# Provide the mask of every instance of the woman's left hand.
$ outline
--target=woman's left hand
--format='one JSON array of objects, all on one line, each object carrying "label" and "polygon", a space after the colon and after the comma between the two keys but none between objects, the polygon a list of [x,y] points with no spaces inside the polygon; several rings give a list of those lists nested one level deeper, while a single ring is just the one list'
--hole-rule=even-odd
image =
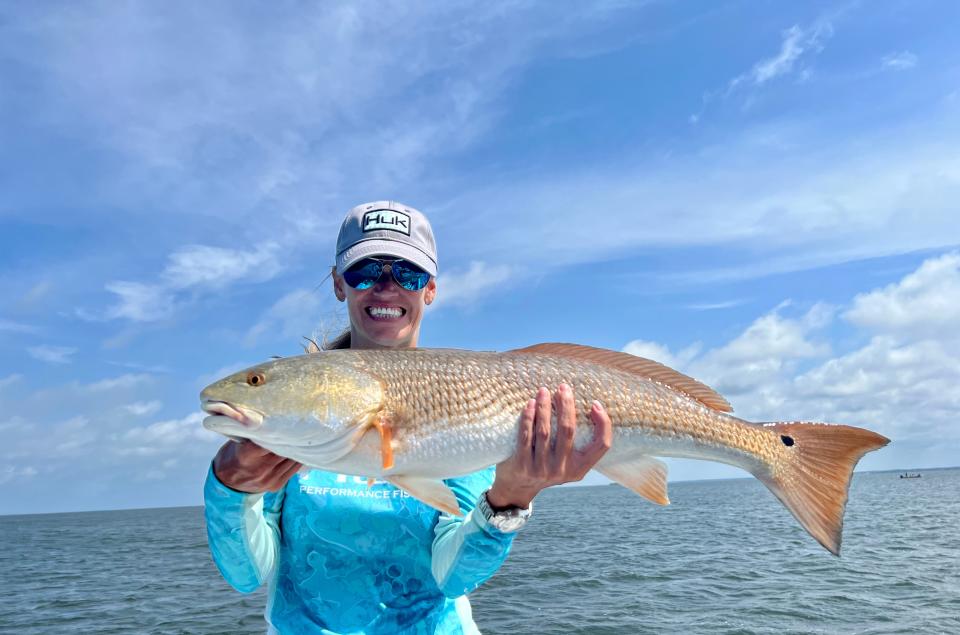
[{"label": "woman's left hand", "polygon": [[557,426],[555,443],[551,444],[551,397],[547,388],[540,388],[535,398],[528,401],[521,416],[517,447],[513,456],[497,465],[495,481],[487,496],[489,504],[494,508],[518,507],[526,508],[538,493],[549,486],[581,480],[609,449],[612,441],[612,425],[608,415],[599,402],[594,401],[589,415],[594,427],[593,439],[581,450],[575,450],[573,445],[576,428],[576,408],[572,388],[562,383],[555,394]]}]

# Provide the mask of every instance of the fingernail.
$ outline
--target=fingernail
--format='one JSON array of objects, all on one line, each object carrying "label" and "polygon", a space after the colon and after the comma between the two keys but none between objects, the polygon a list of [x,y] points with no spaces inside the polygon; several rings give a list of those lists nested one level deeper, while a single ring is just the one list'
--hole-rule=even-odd
[{"label": "fingernail", "polygon": [[593,400],[593,406],[596,410],[601,411],[603,410],[603,405],[597,400]]}]

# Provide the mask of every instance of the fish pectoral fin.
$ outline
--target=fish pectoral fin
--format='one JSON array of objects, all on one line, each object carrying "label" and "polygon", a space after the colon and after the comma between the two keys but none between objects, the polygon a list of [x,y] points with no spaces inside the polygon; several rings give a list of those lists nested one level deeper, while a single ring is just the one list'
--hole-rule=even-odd
[{"label": "fish pectoral fin", "polygon": [[608,463],[603,461],[594,468],[608,478],[624,486],[654,503],[661,505],[668,505],[670,501],[667,494],[667,475],[668,469],[665,463],[653,457],[642,455],[620,461]]},{"label": "fish pectoral fin", "polygon": [[441,480],[409,475],[390,475],[383,478],[389,482],[406,491],[414,497],[428,505],[447,513],[457,516],[463,516],[456,498],[452,490]]},{"label": "fish pectoral fin", "polygon": [[383,469],[388,470],[393,467],[393,429],[390,425],[390,418],[384,410],[370,415],[362,426],[362,430],[365,432],[371,428],[375,429],[380,436],[380,465]]}]

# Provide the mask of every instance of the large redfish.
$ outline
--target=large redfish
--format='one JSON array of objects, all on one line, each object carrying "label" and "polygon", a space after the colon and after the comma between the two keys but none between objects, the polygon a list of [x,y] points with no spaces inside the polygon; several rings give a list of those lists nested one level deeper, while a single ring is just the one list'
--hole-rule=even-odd
[{"label": "large redfish", "polygon": [[335,350],[270,361],[225,378],[207,387],[201,394],[202,408],[210,414],[202,425],[231,437],[247,438],[277,454],[320,469],[387,480],[437,509],[459,515],[457,500],[441,479],[472,473],[508,458],[515,448],[521,411],[540,386],[555,387],[564,381],[573,388],[577,406],[577,449],[589,443],[593,428],[588,417],[593,399],[603,403],[613,423],[613,445],[595,469],[657,504],[667,504],[666,467],[656,456],[686,457],[722,462],[743,468],[764,483],[817,541],[834,554],[839,554],[844,509],[852,470],[863,454],[886,445],[890,440],[870,431],[849,426],[802,422],[751,423],[732,416],[730,404],[710,388],[661,364],[628,354],[570,344],[542,344],[503,353],[434,349],[382,350]]}]

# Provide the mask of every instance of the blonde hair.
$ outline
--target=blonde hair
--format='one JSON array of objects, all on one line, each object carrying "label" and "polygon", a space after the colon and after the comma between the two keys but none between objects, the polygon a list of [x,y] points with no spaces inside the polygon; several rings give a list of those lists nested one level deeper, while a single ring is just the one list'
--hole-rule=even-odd
[{"label": "blonde hair", "polygon": [[[351,329],[348,325],[340,334],[331,339],[324,336],[322,346],[317,348],[324,350],[338,350],[351,348]],[[327,278],[333,277],[336,273],[336,265],[333,265]],[[325,282],[326,278],[321,283]]]},{"label": "blonde hair", "polygon": [[324,340],[322,348],[324,350],[334,350],[347,349],[351,348],[351,331],[349,327],[340,334],[331,340]]}]

